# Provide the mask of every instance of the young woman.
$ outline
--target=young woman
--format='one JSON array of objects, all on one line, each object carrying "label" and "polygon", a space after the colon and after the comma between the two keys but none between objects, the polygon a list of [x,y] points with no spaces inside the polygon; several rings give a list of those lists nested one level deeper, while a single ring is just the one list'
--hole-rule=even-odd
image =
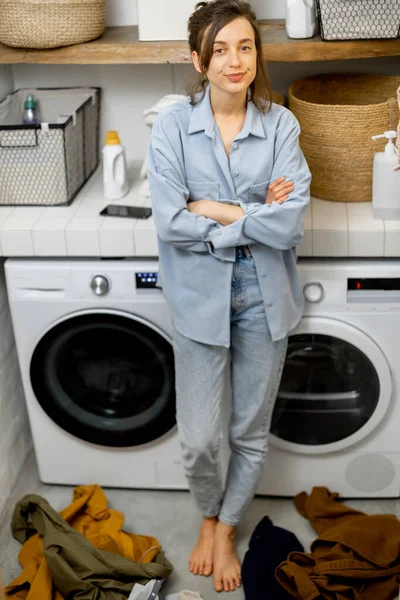
[{"label": "young woman", "polygon": [[[291,111],[270,102],[271,90],[265,71],[260,38],[255,16],[249,4],[240,0],[214,0],[198,3],[189,20],[189,43],[195,68],[200,75],[198,86],[188,100],[171,106],[160,113],[153,127],[149,150],[149,178],[155,223],[159,238],[160,281],[173,316],[177,403],[177,420],[182,450],[182,459],[190,488],[203,515],[198,541],[189,559],[190,571],[207,576],[214,572],[214,589],[228,591],[240,586],[241,569],[235,546],[235,531],[256,491],[262,472],[270,420],[278,388],[285,355],[288,332],[295,327],[301,318],[303,298],[296,271],[296,246],[302,239],[303,221],[309,197],[310,173],[298,143],[299,126]],[[218,461],[220,407],[223,394],[227,367],[231,367],[232,415],[229,427],[231,458],[224,491]]]}]

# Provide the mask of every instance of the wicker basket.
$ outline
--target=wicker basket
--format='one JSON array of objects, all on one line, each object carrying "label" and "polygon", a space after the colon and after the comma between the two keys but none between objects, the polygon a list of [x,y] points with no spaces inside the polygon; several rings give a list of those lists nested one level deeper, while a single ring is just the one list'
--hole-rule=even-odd
[{"label": "wicker basket", "polygon": [[14,47],[44,49],[71,45],[89,41],[103,35],[105,27],[106,0],[0,0],[0,42],[6,45]]},{"label": "wicker basket", "polygon": [[343,75],[332,74],[313,76],[295,81],[289,89],[289,107],[298,119],[301,127],[300,143],[312,173],[311,195],[332,201],[353,202],[371,201],[372,193],[372,169],[374,153],[384,149],[385,141],[372,141],[371,136],[392,129],[396,129],[399,118],[399,111],[396,99],[396,91],[400,83],[400,78],[387,76],[349,74]]}]

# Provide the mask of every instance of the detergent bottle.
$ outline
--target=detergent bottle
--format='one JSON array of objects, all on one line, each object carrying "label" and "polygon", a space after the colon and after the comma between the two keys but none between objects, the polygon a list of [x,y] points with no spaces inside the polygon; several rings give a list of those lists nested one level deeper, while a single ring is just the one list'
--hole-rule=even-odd
[{"label": "detergent bottle", "polygon": [[125,152],[118,135],[117,131],[107,131],[105,146],[103,148],[103,172],[104,196],[109,200],[118,200],[125,196],[128,191],[128,181],[126,163]]}]

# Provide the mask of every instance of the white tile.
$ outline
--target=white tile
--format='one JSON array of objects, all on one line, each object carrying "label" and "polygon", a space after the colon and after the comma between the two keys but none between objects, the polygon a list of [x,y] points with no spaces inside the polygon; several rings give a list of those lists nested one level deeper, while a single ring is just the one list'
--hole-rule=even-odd
[{"label": "white tile", "polygon": [[65,230],[68,256],[100,256],[99,230],[105,217],[73,217]]},{"label": "white tile", "polygon": [[45,207],[39,206],[16,206],[13,213],[13,218],[35,218],[33,217],[39,218],[45,210]]},{"label": "white tile", "polygon": [[158,257],[158,250],[157,235],[154,223],[153,217],[143,220],[138,220],[134,230],[134,240],[136,256]]},{"label": "white tile", "polygon": [[122,256],[127,257],[135,255],[133,230],[136,220],[127,218],[110,217],[105,219],[99,231],[100,246],[101,256]]},{"label": "white tile", "polygon": [[312,222],[313,256],[329,257],[342,256],[348,256],[348,223],[345,203],[334,202],[313,198],[312,207]]},{"label": "white tile", "polygon": [[35,256],[67,256],[67,249],[65,235],[65,229],[69,222],[69,218],[63,218],[40,218],[32,230],[32,234]]},{"label": "white tile", "polygon": [[32,229],[39,217],[14,217],[13,213],[3,224],[0,228],[0,239],[3,255],[8,256],[33,256],[34,254],[32,235]]},{"label": "white tile", "polygon": [[384,253],[385,230],[383,221],[373,219],[372,214],[372,202],[358,202],[356,203],[346,203],[346,207],[349,226],[349,247],[348,256],[355,257],[363,257],[367,256],[374,257],[382,257]]},{"label": "white tile", "polygon": [[400,257],[400,221],[390,220],[384,220],[385,236],[385,241],[384,256],[389,257]]}]

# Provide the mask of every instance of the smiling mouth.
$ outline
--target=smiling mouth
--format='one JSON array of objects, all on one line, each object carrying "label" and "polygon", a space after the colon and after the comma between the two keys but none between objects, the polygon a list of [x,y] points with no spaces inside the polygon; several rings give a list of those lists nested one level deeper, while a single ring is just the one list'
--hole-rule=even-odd
[{"label": "smiling mouth", "polygon": [[230,74],[226,75],[227,78],[238,79],[242,78],[245,74],[246,73],[239,73],[235,74]]}]

